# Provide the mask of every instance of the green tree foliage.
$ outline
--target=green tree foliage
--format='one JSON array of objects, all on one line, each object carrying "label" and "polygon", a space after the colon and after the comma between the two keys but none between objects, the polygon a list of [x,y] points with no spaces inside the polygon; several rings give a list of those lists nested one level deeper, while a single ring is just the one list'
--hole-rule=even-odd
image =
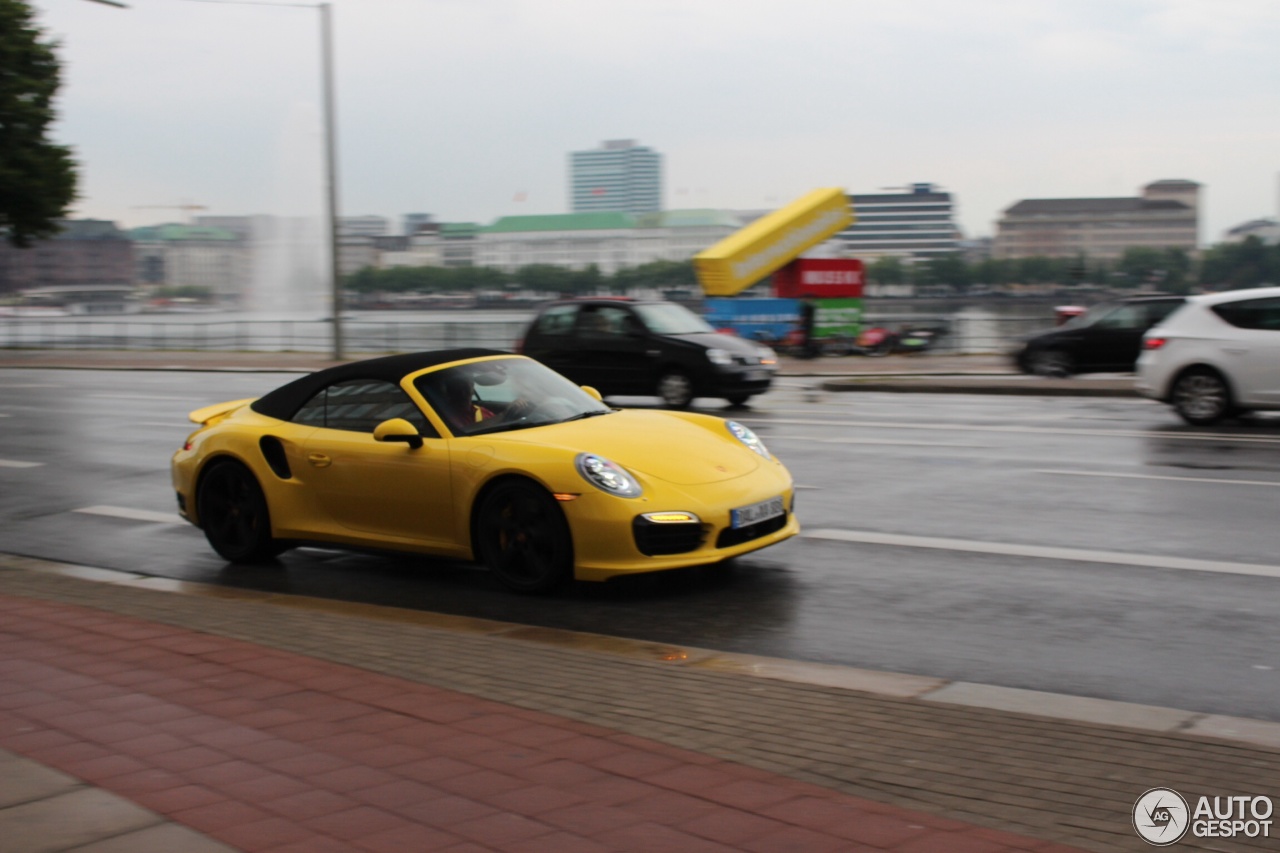
[{"label": "green tree foliage", "polygon": [[28,247],[33,240],[54,235],[76,197],[77,175],[70,148],[49,143],[46,134],[55,117],[52,103],[60,84],[60,69],[52,42],[42,41],[29,4],[18,0],[0,0],[0,232],[13,246]]},{"label": "green tree foliage", "polygon": [[1201,261],[1200,282],[1206,289],[1225,290],[1254,287],[1267,284],[1280,284],[1280,244],[1268,246],[1256,236],[1252,235],[1237,243],[1225,243],[1212,247],[1205,252]]},{"label": "green tree foliage", "polygon": [[904,283],[907,279],[907,272],[906,267],[901,258],[890,256],[885,256],[877,259],[867,266],[866,271],[867,278],[871,283],[887,285]]}]

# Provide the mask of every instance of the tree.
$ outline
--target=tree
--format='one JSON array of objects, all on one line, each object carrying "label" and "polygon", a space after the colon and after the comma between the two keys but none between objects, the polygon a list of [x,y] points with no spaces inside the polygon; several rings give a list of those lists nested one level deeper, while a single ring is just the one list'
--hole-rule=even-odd
[{"label": "tree", "polygon": [[892,256],[883,256],[872,262],[866,269],[867,278],[873,283],[887,285],[904,283],[907,278],[907,272],[905,266],[900,258]]},{"label": "tree", "polygon": [[60,67],[51,42],[42,41],[29,4],[20,0],[0,0],[0,231],[14,247],[28,247],[33,240],[51,236],[60,230],[59,219],[64,218],[76,195],[77,173],[69,148],[48,142],[46,134],[55,117],[52,103],[60,84]]}]

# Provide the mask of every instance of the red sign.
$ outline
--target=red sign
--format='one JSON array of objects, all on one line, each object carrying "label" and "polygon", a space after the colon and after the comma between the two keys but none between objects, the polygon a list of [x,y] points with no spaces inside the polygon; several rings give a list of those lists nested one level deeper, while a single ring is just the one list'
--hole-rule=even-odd
[{"label": "red sign", "polygon": [[807,259],[801,258],[793,261],[775,272],[772,277],[775,296],[799,299],[808,295],[818,298],[843,298],[863,296],[864,279],[864,265],[860,259]]}]

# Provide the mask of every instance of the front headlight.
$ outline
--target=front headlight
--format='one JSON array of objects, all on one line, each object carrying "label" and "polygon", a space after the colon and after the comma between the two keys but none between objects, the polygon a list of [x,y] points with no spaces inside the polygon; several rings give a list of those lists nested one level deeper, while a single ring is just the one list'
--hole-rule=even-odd
[{"label": "front headlight", "polygon": [[709,348],[706,352],[707,359],[713,364],[722,366],[732,364],[733,359],[728,351],[718,348]]},{"label": "front headlight", "polygon": [[575,460],[576,469],[589,483],[607,493],[624,498],[633,498],[641,495],[642,489],[637,480],[622,467],[604,457],[587,453],[580,453]]},{"label": "front headlight", "polygon": [[772,348],[765,346],[761,346],[758,351],[758,354],[761,364],[770,365],[775,365],[777,362],[777,354]]},{"label": "front headlight", "polygon": [[726,426],[731,434],[754,452],[767,459],[772,457],[763,442],[751,429],[735,421],[727,421]]}]

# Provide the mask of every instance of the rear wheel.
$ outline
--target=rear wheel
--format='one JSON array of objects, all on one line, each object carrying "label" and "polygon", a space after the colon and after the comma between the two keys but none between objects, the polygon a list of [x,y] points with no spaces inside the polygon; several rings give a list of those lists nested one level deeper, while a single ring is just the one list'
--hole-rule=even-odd
[{"label": "rear wheel", "polygon": [[1224,378],[1218,372],[1208,368],[1195,368],[1185,372],[1175,381],[1171,394],[1171,402],[1176,413],[1189,424],[1200,426],[1214,424],[1232,413],[1230,390]]},{"label": "rear wheel", "polygon": [[504,585],[518,592],[533,593],[548,591],[564,583],[572,576],[573,554],[571,535],[562,511],[553,498],[542,488],[526,481],[512,480],[499,485],[484,497],[478,511],[476,526],[476,549],[480,558]]},{"label": "rear wheel", "polygon": [[693,383],[689,376],[680,370],[669,370],[662,375],[658,382],[657,393],[665,405],[672,408],[685,408],[693,401]]},{"label": "rear wheel", "polygon": [[286,547],[272,539],[269,509],[262,490],[253,474],[241,463],[229,461],[218,463],[202,477],[197,498],[197,508],[201,525],[210,544],[219,555],[233,563],[263,562],[277,556]]},{"label": "rear wheel", "polygon": [[1070,376],[1073,372],[1073,365],[1071,357],[1063,351],[1054,349],[1049,349],[1036,352],[1028,360],[1029,372],[1035,375],[1054,378],[1061,378]]}]

